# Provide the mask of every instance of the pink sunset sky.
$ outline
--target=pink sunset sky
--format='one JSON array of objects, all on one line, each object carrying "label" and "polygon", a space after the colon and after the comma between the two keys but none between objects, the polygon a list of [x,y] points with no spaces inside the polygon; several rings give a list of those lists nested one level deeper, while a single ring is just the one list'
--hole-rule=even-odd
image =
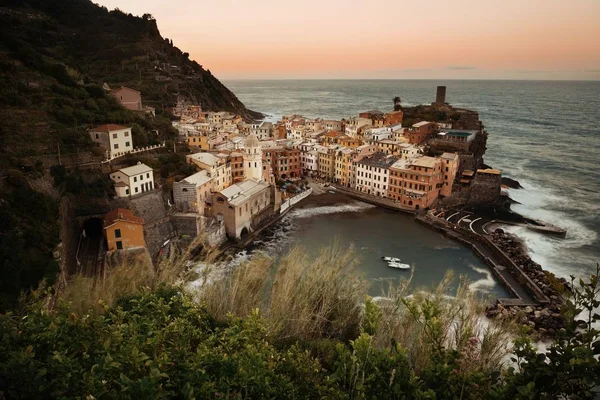
[{"label": "pink sunset sky", "polygon": [[137,15],[149,13],[155,17],[162,35],[173,40],[174,44],[221,79],[277,79],[330,78],[467,79],[561,79],[600,80],[600,0],[453,0],[405,1],[391,0],[211,0],[100,0],[99,4]]}]

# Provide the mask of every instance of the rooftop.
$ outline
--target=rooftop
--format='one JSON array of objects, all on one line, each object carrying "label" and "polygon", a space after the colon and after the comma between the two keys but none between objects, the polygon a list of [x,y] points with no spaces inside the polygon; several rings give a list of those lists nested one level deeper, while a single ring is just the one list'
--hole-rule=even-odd
[{"label": "rooftop", "polygon": [[234,206],[238,206],[243,204],[253,196],[259,193],[263,190],[269,187],[268,183],[263,181],[261,182],[252,179],[248,179],[236,184],[232,185],[220,192],[224,196],[225,196],[230,204]]},{"label": "rooftop", "polygon": [[182,182],[185,182],[199,186],[203,185],[213,179],[210,175],[210,174],[207,170],[203,170],[201,171],[196,173],[183,179]]},{"label": "rooftop", "polygon": [[140,224],[144,224],[144,219],[140,217],[135,216],[131,210],[123,208],[117,208],[112,210],[105,214],[104,219],[104,230],[118,221],[126,221],[131,223]]},{"label": "rooftop", "polygon": [[199,162],[207,165],[211,167],[219,165],[222,161],[222,159],[210,153],[206,152],[202,152],[200,153],[196,153],[188,156],[192,159]]},{"label": "rooftop", "polygon": [[377,152],[372,155],[364,157],[363,159],[357,162],[364,165],[382,168],[388,168],[392,166],[399,158],[398,156],[388,155],[382,152]]},{"label": "rooftop", "polygon": [[430,124],[432,122],[426,121],[422,121],[417,123],[416,123],[411,126],[417,128]]},{"label": "rooftop", "polygon": [[129,129],[128,127],[120,126],[122,125],[110,124],[104,124],[106,125],[102,125],[95,128],[90,129],[90,131],[95,132],[109,132],[113,131]]},{"label": "rooftop", "polygon": [[487,169],[478,169],[477,172],[478,174],[483,173],[481,174],[499,175],[501,174],[501,171],[497,169],[493,169],[489,168]]},{"label": "rooftop", "polygon": [[128,176],[132,176],[148,172],[153,172],[152,168],[142,163],[138,163],[138,164],[133,166],[120,169],[118,170],[121,172],[127,175]]},{"label": "rooftop", "polygon": [[452,153],[444,152],[441,156],[440,158],[444,159],[453,160],[454,160],[459,157],[458,156],[456,153]]},{"label": "rooftop", "polygon": [[437,159],[433,157],[425,156],[421,157],[419,157],[413,160],[412,165],[420,167],[430,168],[434,168],[437,161]]}]

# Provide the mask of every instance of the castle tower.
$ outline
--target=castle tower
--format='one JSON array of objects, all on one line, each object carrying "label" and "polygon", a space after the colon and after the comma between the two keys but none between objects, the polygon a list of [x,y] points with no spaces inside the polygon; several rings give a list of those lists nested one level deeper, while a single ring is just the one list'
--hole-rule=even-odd
[{"label": "castle tower", "polygon": [[436,100],[434,104],[440,106],[444,105],[446,101],[446,86],[437,86]]},{"label": "castle tower", "polygon": [[243,158],[245,179],[253,179],[259,181],[263,181],[262,152],[261,145],[255,134],[249,134],[244,141],[244,153]]}]

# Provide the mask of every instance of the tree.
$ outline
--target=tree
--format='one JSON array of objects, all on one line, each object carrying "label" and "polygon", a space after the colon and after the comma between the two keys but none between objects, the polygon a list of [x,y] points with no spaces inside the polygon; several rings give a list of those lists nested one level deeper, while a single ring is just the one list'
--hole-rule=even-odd
[{"label": "tree", "polygon": [[598,309],[600,305],[600,265],[596,265],[596,271],[587,282],[581,279],[575,285],[575,278],[571,276],[571,292],[567,293],[561,312],[565,320],[565,327],[558,331],[554,343],[544,352],[537,353],[527,336],[516,340],[513,361],[517,364],[517,368],[509,368],[503,388],[502,398],[529,399],[565,398],[570,399],[593,399],[597,397],[600,386],[600,331],[597,327],[600,320]]},{"label": "tree", "polygon": [[399,96],[395,96],[393,100],[394,107],[394,111],[398,111],[402,110],[401,102],[401,98]]}]

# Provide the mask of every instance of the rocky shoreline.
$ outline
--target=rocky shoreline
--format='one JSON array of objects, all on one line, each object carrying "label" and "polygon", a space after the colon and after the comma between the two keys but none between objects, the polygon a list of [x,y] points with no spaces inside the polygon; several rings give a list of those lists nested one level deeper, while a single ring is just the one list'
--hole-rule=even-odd
[{"label": "rocky shoreline", "polygon": [[514,262],[540,289],[549,299],[549,303],[523,307],[506,305],[496,302],[486,308],[486,316],[490,318],[500,318],[506,320],[513,320],[523,325],[527,325],[535,331],[539,337],[551,336],[565,325],[560,310],[563,301],[561,293],[569,288],[568,282],[563,278],[557,277],[550,272],[543,270],[540,264],[533,261],[527,253],[527,250],[522,241],[516,236],[505,232],[501,229],[496,229],[490,236],[491,241],[511,258]]}]

